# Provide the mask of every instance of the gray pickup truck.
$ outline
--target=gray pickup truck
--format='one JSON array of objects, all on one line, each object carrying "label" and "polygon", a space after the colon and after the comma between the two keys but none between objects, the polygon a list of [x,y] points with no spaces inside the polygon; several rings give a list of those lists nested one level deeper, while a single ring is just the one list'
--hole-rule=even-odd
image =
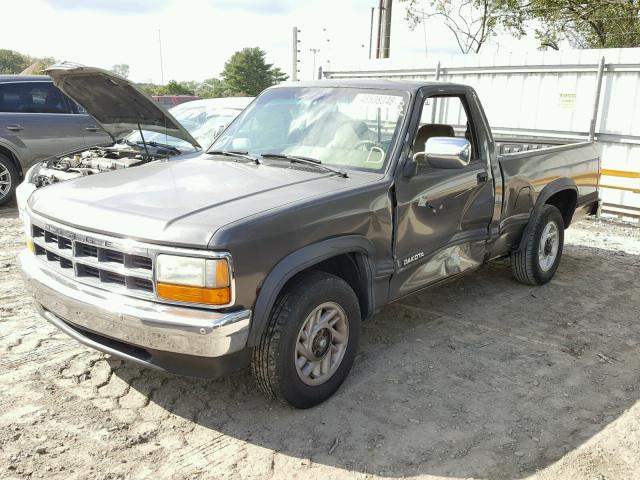
[{"label": "gray pickup truck", "polygon": [[[493,259],[511,257],[515,279],[527,285],[542,285],[553,277],[561,259],[564,229],[582,217],[599,212],[600,151],[596,144],[589,142],[543,148],[508,138],[509,149],[522,151],[501,155],[475,91],[465,85],[399,80],[324,81],[278,85],[263,92],[206,151],[181,160],[162,161],[60,183],[35,191],[28,200],[25,217],[28,248],[19,255],[21,268],[42,317],[87,346],[138,364],[183,375],[214,377],[251,365],[258,387],[267,395],[303,409],[331,397],[348,375],[356,355],[362,322],[393,301],[472,270]],[[132,112],[126,119],[128,124],[149,123]],[[113,99],[118,104],[136,103],[130,99]],[[69,82],[61,87],[73,98]]]}]

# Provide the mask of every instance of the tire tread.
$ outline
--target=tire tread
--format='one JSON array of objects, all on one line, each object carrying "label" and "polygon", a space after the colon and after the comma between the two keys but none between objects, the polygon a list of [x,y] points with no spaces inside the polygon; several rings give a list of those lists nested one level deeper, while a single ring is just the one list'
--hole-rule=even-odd
[{"label": "tire tread", "polygon": [[[300,275],[284,289],[277,299],[270,313],[266,327],[258,343],[253,349],[251,359],[251,370],[258,388],[267,398],[276,400],[285,405],[292,405],[298,408],[307,408],[320,402],[310,397],[301,398],[291,389],[292,385],[286,380],[287,376],[286,372],[280,370],[285,368],[281,358],[284,338],[291,338],[291,330],[301,319],[292,317],[293,313],[299,315],[299,305],[304,305],[315,292],[328,288],[339,289],[351,296],[352,314],[351,321],[360,322],[360,312],[356,295],[350,287],[342,278],[320,271],[310,271]],[[344,368],[340,374],[334,374],[336,381],[333,385],[337,389],[349,372],[358,340],[359,325],[351,324],[354,346],[349,362],[345,357]],[[325,393],[320,393],[321,401],[326,399]]]},{"label": "tire tread", "polygon": [[[539,214],[533,219],[532,229],[530,228],[526,238],[524,247],[516,251],[511,254],[511,263],[513,276],[518,282],[529,285],[541,285],[543,282],[536,278],[534,267],[537,261],[535,248],[536,238],[539,233],[541,224],[551,215],[556,214],[562,219],[560,212],[554,205],[545,204]],[[557,256],[560,257],[562,252],[562,242]],[[561,229],[565,228],[562,222],[557,226]]]}]

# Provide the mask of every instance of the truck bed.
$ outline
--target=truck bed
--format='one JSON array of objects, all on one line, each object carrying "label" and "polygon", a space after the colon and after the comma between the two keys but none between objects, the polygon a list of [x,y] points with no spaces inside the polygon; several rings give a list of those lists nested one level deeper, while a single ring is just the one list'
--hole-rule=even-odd
[{"label": "truck bed", "polygon": [[[573,218],[565,219],[566,227],[570,221],[596,211],[598,202],[598,186],[600,175],[600,146],[594,142],[564,143],[557,142],[556,144],[532,142],[526,139],[496,139],[497,147],[502,153],[498,156],[498,160],[502,177],[502,192],[503,198],[502,223],[512,223],[528,217],[539,196],[544,193],[544,189],[557,182],[565,182],[575,187],[576,197],[566,201],[575,201],[576,213]],[[497,188],[496,193],[500,193]]]}]

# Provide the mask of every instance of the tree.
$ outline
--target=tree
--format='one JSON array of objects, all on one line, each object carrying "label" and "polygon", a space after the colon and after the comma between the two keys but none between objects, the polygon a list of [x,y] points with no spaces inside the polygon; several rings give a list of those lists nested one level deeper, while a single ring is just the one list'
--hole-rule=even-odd
[{"label": "tree", "polygon": [[30,61],[26,56],[15,51],[2,49],[0,51],[0,73],[7,74],[16,74],[20,72],[30,65]]},{"label": "tree", "polygon": [[532,0],[525,6],[528,16],[541,24],[541,28],[536,28],[535,33],[543,49],[549,48],[558,50],[562,41],[567,41],[573,48],[615,48],[636,47],[640,46],[640,0]]},{"label": "tree", "polygon": [[226,62],[222,74],[222,78],[231,92],[236,95],[243,95],[254,96],[259,94],[262,90],[289,78],[280,69],[265,61],[266,53],[258,47],[246,48],[233,54],[231,58]]},{"label": "tree", "polygon": [[130,68],[128,64],[117,64],[112,67],[111,71],[122,77],[127,78],[128,78],[130,70]]},{"label": "tree", "polygon": [[32,57],[12,50],[0,49],[0,74],[18,74],[34,63],[40,63],[45,67],[55,63],[55,59],[51,57],[41,57],[43,58]]},{"label": "tree", "polygon": [[191,84],[195,84],[197,82],[177,82],[176,80],[172,80],[165,85],[159,85],[148,83],[141,83],[137,85],[146,93],[153,96],[168,95],[194,95],[193,88],[189,88]]},{"label": "tree", "polygon": [[441,18],[446,26],[453,34],[462,53],[478,53],[486,42],[501,32],[509,32],[518,38],[526,34],[523,28],[525,17],[525,11],[521,9],[521,0],[428,0],[428,8],[422,9],[422,0],[399,0],[408,4],[406,19],[412,29],[428,18]]},{"label": "tree", "polygon": [[199,84],[195,90],[196,95],[203,98],[219,98],[224,97],[237,96],[238,94],[233,91],[225,81],[217,78],[206,79]]},{"label": "tree", "polygon": [[175,80],[171,80],[166,85],[158,87],[158,95],[194,95],[194,92],[186,85],[184,83],[178,82]]}]

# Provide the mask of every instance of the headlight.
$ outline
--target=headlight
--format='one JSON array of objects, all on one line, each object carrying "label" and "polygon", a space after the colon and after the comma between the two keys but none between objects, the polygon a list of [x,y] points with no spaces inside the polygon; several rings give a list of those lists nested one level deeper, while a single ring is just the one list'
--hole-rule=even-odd
[{"label": "headlight", "polygon": [[35,176],[36,172],[38,172],[42,166],[44,162],[39,162],[34,165],[30,168],[28,169],[24,177],[26,182],[32,183],[33,177]]},{"label": "headlight", "polygon": [[163,299],[191,303],[196,303],[216,305],[225,305],[230,303],[231,299],[230,269],[227,259],[211,259],[160,254],[156,259],[156,290],[159,297]]}]

